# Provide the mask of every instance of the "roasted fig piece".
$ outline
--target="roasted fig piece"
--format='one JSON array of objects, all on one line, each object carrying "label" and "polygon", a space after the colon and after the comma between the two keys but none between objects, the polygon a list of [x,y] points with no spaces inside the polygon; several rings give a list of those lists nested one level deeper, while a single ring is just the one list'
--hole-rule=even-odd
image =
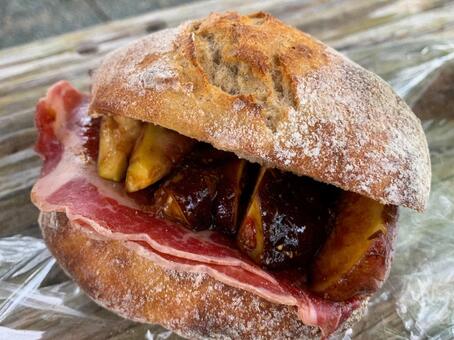
[{"label": "roasted fig piece", "polygon": [[244,185],[246,169],[246,161],[237,158],[233,155],[232,155],[224,160],[224,164],[220,166],[219,171],[221,176],[217,188],[217,193],[213,208],[214,221],[213,228],[226,234],[231,236],[236,235],[238,227],[238,218],[240,214],[240,200]]},{"label": "roasted fig piece", "polygon": [[141,123],[135,120],[119,116],[114,118],[109,116],[104,116],[101,121],[99,145],[98,164],[98,173],[100,177],[115,181],[121,181],[124,177],[126,171],[128,159],[141,128]]},{"label": "roasted fig piece", "polygon": [[264,262],[265,244],[261,210],[260,201],[258,195],[253,195],[245,217],[237,235],[237,242],[241,250],[247,254],[254,262],[261,264]]},{"label": "roasted fig piece", "polygon": [[237,237],[238,246],[257,263],[270,268],[278,269],[293,265],[304,267],[309,263],[325,239],[331,222],[333,218],[333,205],[337,198],[339,190],[331,186],[317,182],[307,177],[302,177],[272,169],[261,168],[251,200]]},{"label": "roasted fig piece", "polygon": [[173,193],[169,190],[159,190],[157,194],[159,195],[160,208],[165,215],[173,220],[181,223],[185,225],[190,226],[190,224],[178,202],[175,198]]},{"label": "roasted fig piece", "polygon": [[194,230],[202,230],[210,228],[212,221],[212,207],[217,193],[216,189],[220,179],[220,173],[213,166],[215,154],[205,152],[202,154],[197,152],[187,159],[177,172],[157,190],[155,195],[157,208],[162,207],[162,212],[168,217],[184,224]]},{"label": "roasted fig piece", "polygon": [[333,229],[326,242],[315,258],[311,273],[312,289],[326,298],[338,301],[342,301],[357,295],[367,295],[373,293],[382,285],[388,274],[389,263],[392,257],[393,247],[393,241],[396,236],[397,206],[385,206],[369,198],[350,192],[343,192],[338,205],[338,212]]},{"label": "roasted fig piece", "polygon": [[194,230],[215,229],[228,234],[236,233],[236,223],[239,213],[239,203],[245,170],[246,162],[229,153],[217,150],[207,145],[199,145],[195,151],[186,159],[180,168],[170,179],[159,188],[156,194],[157,207],[161,206],[161,211],[167,216],[188,226]]},{"label": "roasted fig piece", "polygon": [[174,165],[182,159],[182,157],[188,153],[194,144],[193,140],[170,130],[151,124],[145,124],[142,132],[135,146],[130,160],[125,183],[127,192],[134,192],[145,188],[153,184],[161,179],[170,172]]}]

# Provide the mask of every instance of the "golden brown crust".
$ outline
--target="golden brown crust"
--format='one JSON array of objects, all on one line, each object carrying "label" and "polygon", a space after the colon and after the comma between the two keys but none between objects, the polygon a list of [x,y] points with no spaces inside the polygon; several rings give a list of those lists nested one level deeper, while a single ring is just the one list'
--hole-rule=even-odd
[{"label": "golden brown crust", "polygon": [[[102,239],[71,224],[63,213],[41,213],[40,224],[46,244],[62,267],[95,302],[126,318],[141,322],[158,323],[184,336],[191,338],[206,337],[210,338],[273,339],[317,338],[321,335],[318,329],[304,324],[297,319],[295,308],[271,303],[253,294],[221,283],[204,274],[186,273],[165,269],[128,247],[126,242]],[[360,319],[366,308],[366,301],[342,327],[345,328]]]},{"label": "golden brown crust", "polygon": [[242,158],[314,178],[367,196],[386,204],[401,205],[420,210],[425,208],[430,188],[430,162],[426,140],[419,121],[407,106],[383,80],[353,63],[320,42],[264,13],[242,16],[235,13],[211,14],[205,19],[184,24],[178,28],[155,33],[109,55],[94,75],[91,108],[92,113],[123,115],[151,122],[177,131],[198,140],[210,143],[217,148],[234,152]]}]

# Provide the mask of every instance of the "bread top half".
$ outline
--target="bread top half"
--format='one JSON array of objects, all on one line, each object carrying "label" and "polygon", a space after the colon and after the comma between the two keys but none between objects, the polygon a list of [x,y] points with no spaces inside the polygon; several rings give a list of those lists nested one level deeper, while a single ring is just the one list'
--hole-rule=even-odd
[{"label": "bread top half", "polygon": [[176,28],[153,33],[108,55],[94,74],[90,107],[92,113],[125,116],[149,122],[171,129],[200,141],[209,143],[218,149],[233,152],[244,159],[332,184],[345,190],[359,193],[386,204],[399,205],[423,211],[429,196],[431,173],[429,153],[426,139],[419,120],[401,98],[397,96],[386,82],[307,34],[286,25],[268,14],[259,12],[245,17],[235,13],[212,14],[206,18],[185,23]]}]

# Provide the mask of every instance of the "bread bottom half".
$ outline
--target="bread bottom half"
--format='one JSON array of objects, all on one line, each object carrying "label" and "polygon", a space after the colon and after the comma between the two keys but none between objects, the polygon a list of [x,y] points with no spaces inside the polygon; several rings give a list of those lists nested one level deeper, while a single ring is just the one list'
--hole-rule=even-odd
[{"label": "bread bottom half", "polygon": [[[44,239],[48,247],[66,273],[75,280],[91,299],[100,305],[125,318],[144,323],[160,324],[184,337],[191,338],[256,339],[314,339],[322,337],[320,330],[316,327],[306,325],[298,320],[295,307],[275,304],[247,291],[226,285],[205,274],[182,272],[163,268],[138,252],[127,242],[100,238],[96,235],[70,222],[64,213],[41,213],[40,224]],[[364,302],[341,327],[340,331],[350,327],[363,316],[368,301]]]}]

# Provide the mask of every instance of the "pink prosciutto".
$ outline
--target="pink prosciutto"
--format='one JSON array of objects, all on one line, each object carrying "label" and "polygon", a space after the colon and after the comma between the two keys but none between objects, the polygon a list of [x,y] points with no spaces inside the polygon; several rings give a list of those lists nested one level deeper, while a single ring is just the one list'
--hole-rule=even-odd
[{"label": "pink prosciutto", "polygon": [[33,203],[43,212],[65,212],[72,223],[82,226],[108,238],[133,242],[159,265],[182,271],[193,272],[203,272],[228,285],[246,290],[274,303],[297,307],[297,316],[306,324],[320,327],[324,336],[331,334],[342,324],[361,303],[361,299],[354,299],[340,303],[328,301],[315,296],[304,288],[304,279],[295,280],[295,272],[289,273],[282,272],[278,273],[267,272],[251,262],[240,253],[229,239],[218,233],[209,231],[193,232],[177,224],[158,218],[137,200],[125,193],[122,185],[101,179],[97,175],[96,169],[98,120],[89,116],[87,110],[88,98],[64,80],[52,86],[45,97],[38,102],[35,120],[39,133],[36,145],[36,150],[44,160],[41,176],[33,187],[31,195]]}]

